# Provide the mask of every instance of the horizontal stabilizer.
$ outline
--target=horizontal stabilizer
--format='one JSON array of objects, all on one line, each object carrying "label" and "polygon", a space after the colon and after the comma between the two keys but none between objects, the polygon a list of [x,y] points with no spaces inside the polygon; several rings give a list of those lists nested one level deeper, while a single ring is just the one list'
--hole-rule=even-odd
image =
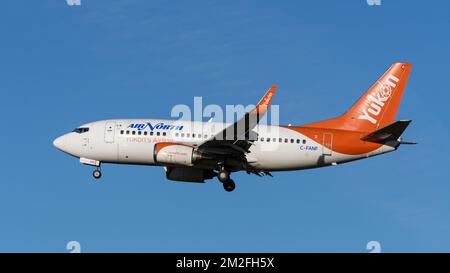
[{"label": "horizontal stabilizer", "polygon": [[403,141],[400,141],[400,144],[410,145],[414,145],[418,143],[417,142],[405,141],[401,140]]},{"label": "horizontal stabilizer", "polygon": [[370,142],[381,143],[385,143],[389,141],[397,141],[411,122],[411,120],[400,120],[366,135],[361,138],[361,140]]}]

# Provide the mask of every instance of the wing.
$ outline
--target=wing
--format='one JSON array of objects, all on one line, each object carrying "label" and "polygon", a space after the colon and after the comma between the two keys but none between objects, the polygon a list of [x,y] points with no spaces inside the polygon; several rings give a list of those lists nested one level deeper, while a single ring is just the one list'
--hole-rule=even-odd
[{"label": "wing", "polygon": [[253,129],[259,122],[261,118],[265,115],[271,103],[274,94],[278,86],[274,85],[267,92],[254,109],[244,115],[241,119],[227,127],[222,131],[216,134],[214,137],[217,140],[245,140],[249,139],[249,131]]},{"label": "wing", "polygon": [[266,93],[256,106],[255,108],[248,112],[240,119],[227,127],[202,143],[198,145],[198,150],[203,153],[209,154],[216,157],[225,156],[227,157],[232,156],[245,161],[245,155],[252,144],[257,138],[256,134],[251,131],[259,123],[261,119],[266,113],[271,103],[274,94],[278,86],[273,85]]}]

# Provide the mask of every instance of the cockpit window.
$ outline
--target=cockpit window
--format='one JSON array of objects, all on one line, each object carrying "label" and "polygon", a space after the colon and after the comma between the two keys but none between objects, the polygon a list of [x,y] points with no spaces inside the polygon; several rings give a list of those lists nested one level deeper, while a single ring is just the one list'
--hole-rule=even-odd
[{"label": "cockpit window", "polygon": [[72,131],[80,134],[90,131],[89,130],[89,128],[87,127],[79,127],[81,128],[77,128]]}]

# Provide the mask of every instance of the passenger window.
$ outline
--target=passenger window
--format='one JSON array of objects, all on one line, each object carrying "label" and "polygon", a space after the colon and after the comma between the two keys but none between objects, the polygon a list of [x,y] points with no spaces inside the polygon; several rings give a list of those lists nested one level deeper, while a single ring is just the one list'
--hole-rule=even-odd
[{"label": "passenger window", "polygon": [[159,136],[160,136],[160,132],[157,132],[156,135]]},{"label": "passenger window", "polygon": [[279,143],[282,143],[282,138],[279,138]]},{"label": "passenger window", "polygon": [[147,135],[147,131],[144,131],[144,135],[146,136]]},{"label": "passenger window", "polygon": [[206,133],[204,136],[205,140],[207,137]]},{"label": "passenger window", "polygon": [[134,131],[132,131],[132,135],[135,135],[137,133]]},{"label": "passenger window", "polygon": [[300,139],[297,139],[296,142],[298,145],[300,143]]},{"label": "passenger window", "polygon": [[194,132],[192,135],[192,138],[195,138],[196,134]]},{"label": "passenger window", "polygon": [[150,132],[150,136],[153,136],[154,134],[154,132]]},{"label": "passenger window", "polygon": [[293,143],[294,143],[294,139],[290,139],[290,142]]},{"label": "passenger window", "polygon": [[126,132],[127,136],[130,132],[128,129]]},{"label": "passenger window", "polygon": [[163,136],[166,136],[166,132],[163,132]]},{"label": "passenger window", "polygon": [[269,142],[270,142],[270,138],[267,138],[266,141]]},{"label": "passenger window", "polygon": [[187,133],[186,136],[187,137],[189,138],[190,137],[190,133]]},{"label": "passenger window", "polygon": [[121,129],[120,134],[124,134],[124,130],[122,130]]},{"label": "passenger window", "polygon": [[179,135],[179,133],[175,133],[175,137],[178,137]]},{"label": "passenger window", "polygon": [[303,144],[306,144],[306,140],[304,138],[302,141]]},{"label": "passenger window", "polygon": [[141,135],[143,133],[140,131],[138,131],[138,135]]},{"label": "passenger window", "polygon": [[284,140],[285,143],[288,143],[288,139],[286,137]]},{"label": "passenger window", "polygon": [[184,137],[184,133],[181,133],[181,137]]}]

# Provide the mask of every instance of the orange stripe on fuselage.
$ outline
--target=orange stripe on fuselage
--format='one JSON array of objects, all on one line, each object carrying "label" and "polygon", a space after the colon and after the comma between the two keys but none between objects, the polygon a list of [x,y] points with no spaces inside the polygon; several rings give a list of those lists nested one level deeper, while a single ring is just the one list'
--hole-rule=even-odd
[{"label": "orange stripe on fuselage", "polygon": [[170,146],[182,146],[191,147],[191,146],[179,143],[171,142],[160,142],[155,144],[155,155],[156,155],[164,148]]},{"label": "orange stripe on fuselage", "polygon": [[299,126],[280,126],[297,132],[307,137],[316,142],[323,147],[324,139],[324,134],[329,133],[333,134],[333,139],[332,146],[331,150],[342,154],[353,155],[358,155],[367,153],[375,150],[379,148],[384,145],[375,143],[363,141],[360,138],[368,133],[363,132],[331,129],[305,127]]}]

